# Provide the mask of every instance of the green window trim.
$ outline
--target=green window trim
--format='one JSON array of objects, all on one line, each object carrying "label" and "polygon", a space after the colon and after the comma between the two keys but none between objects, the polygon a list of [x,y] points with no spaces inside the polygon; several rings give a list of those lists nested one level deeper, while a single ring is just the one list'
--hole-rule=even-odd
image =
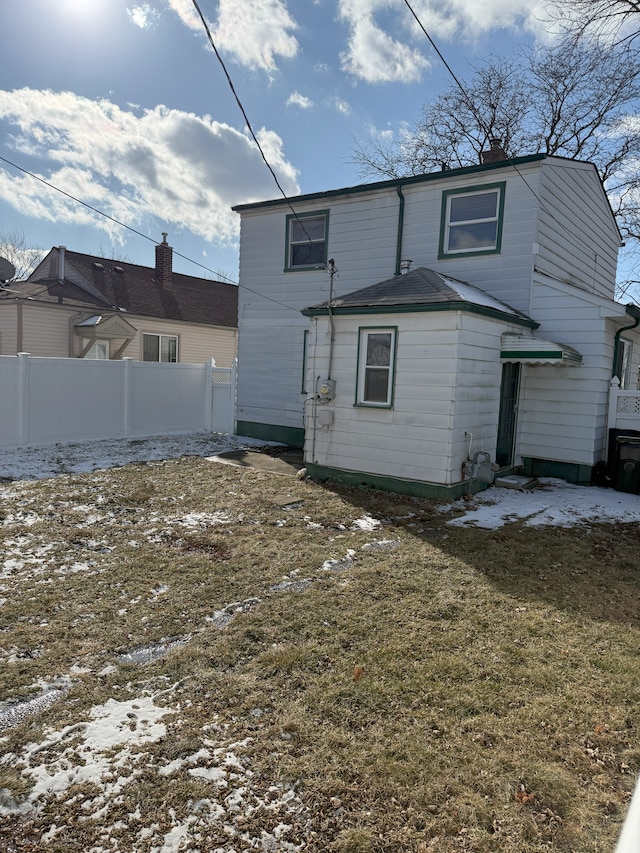
[{"label": "green window trim", "polygon": [[[397,354],[398,326],[389,326],[371,327],[358,327],[358,345],[356,371],[356,393],[354,406],[379,409],[392,409],[394,404],[396,359]],[[370,353],[369,344],[369,337],[374,335],[383,336],[388,334],[392,337],[389,343],[389,363],[381,365],[368,364],[367,359]],[[367,387],[370,381],[372,387],[378,383],[373,378],[372,371],[381,374],[386,370],[387,374],[386,392],[384,400],[377,400],[371,399],[367,396]]]},{"label": "green window trim", "polygon": [[[442,259],[499,254],[501,249],[506,181],[478,186],[470,186],[443,191],[442,198],[439,245],[438,259]],[[451,211],[453,203],[465,197],[476,197],[497,192],[496,207],[495,215],[469,215],[468,219],[462,219],[452,225],[451,220]],[[479,245],[456,249],[450,248],[451,228],[470,229],[474,227],[491,231],[492,224],[495,224],[495,234],[489,244],[485,246]],[[480,236],[480,240],[488,238]]]},{"label": "green window trim", "polygon": [[[286,215],[285,253],[284,272],[305,271],[322,269],[326,268],[328,252],[329,218],[329,209]],[[311,259],[307,264],[304,259],[305,247]],[[295,263],[297,254],[301,262]]]}]

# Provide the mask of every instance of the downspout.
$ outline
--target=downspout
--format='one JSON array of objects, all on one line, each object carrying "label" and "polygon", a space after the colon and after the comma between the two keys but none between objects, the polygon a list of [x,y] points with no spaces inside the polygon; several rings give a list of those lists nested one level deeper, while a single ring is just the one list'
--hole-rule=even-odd
[{"label": "downspout", "polygon": [[[635,322],[628,326],[619,328],[615,333],[614,342],[614,349],[612,369],[612,377],[616,375],[616,368],[620,345],[620,338],[623,332],[637,328],[640,323],[640,308],[632,304],[626,305],[626,313],[635,318]],[[617,378],[622,381],[622,376]]]},{"label": "downspout", "polygon": [[404,215],[405,199],[403,194],[401,185],[397,185],[396,189],[400,201],[399,205],[398,218],[397,239],[395,273],[396,276],[400,275],[401,269],[401,260],[403,235]]}]

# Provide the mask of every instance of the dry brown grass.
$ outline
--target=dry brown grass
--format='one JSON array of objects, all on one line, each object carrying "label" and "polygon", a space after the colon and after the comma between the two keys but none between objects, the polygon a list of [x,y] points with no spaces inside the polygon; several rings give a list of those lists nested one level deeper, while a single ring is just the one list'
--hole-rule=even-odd
[{"label": "dry brown grass", "polygon": [[[13,484],[0,502],[5,534],[0,615],[0,699],[31,696],[36,682],[71,673],[74,685],[63,700],[5,733],[4,750],[15,755],[48,727],[60,728],[85,718],[90,707],[140,686],[178,684],[172,698],[180,703],[179,723],[147,751],[160,765],[194,753],[212,720],[234,739],[252,738],[247,754],[255,786],[292,785],[306,807],[288,838],[308,851],[369,853],[473,851],[477,853],[538,853],[543,850],[594,853],[613,849],[640,759],[638,652],[640,645],[640,593],[638,582],[640,535],[635,526],[603,525],[568,530],[524,528],[519,522],[497,531],[454,528],[429,502],[361,489],[331,488],[188,458],[34,483]],[[90,792],[76,792],[76,802],[50,803],[38,817],[10,818],[0,833],[0,849],[26,850],[54,821],[67,827],[49,850],[89,849],[95,838],[79,817]],[[184,778],[169,786],[150,768],[122,795],[121,814],[140,808],[150,821],[162,822],[169,808],[180,811],[207,792],[203,781]],[[165,657],[142,667],[122,662],[117,652],[173,637],[189,638]],[[19,798],[28,788],[16,765],[0,763],[0,784]],[[259,598],[221,628],[215,616],[230,604]],[[365,511],[384,523],[376,532],[348,529]],[[125,829],[114,830],[118,850],[133,850]],[[197,848],[206,851],[229,842],[222,832]],[[322,570],[325,560],[343,560],[350,548],[354,558]],[[268,827],[269,817],[259,812],[252,820]],[[273,587],[309,579],[301,587]],[[362,547],[388,539],[386,547]]]}]

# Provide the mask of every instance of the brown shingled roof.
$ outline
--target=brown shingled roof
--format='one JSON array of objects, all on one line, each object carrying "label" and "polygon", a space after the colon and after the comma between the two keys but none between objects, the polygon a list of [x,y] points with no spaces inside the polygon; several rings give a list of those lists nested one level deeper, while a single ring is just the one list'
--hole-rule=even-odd
[{"label": "brown shingled roof", "polygon": [[120,310],[135,315],[235,328],[237,323],[238,288],[234,285],[173,272],[171,288],[165,288],[156,282],[155,268],[65,250],[65,281],[60,282],[45,260],[27,281],[12,283],[12,288],[23,296],[47,302],[94,306],[101,309]]}]

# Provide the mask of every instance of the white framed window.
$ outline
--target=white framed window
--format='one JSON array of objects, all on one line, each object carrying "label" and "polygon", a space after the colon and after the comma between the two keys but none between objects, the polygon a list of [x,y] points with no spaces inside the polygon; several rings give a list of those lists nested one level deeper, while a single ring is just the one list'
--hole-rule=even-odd
[{"label": "white framed window", "polygon": [[170,335],[151,334],[143,333],[143,361],[162,362],[167,362],[174,363],[178,361],[178,337]]},{"label": "white framed window", "polygon": [[389,408],[393,405],[394,377],[397,335],[397,327],[371,327],[359,329],[358,352],[356,405]]},{"label": "white framed window", "polygon": [[[95,340],[84,356],[85,359],[104,360],[109,360],[109,340]],[[89,343],[89,339],[82,338],[82,349]]]},{"label": "white framed window", "polygon": [[496,253],[500,252],[501,246],[504,205],[505,182],[480,187],[444,191],[442,201],[439,258],[462,255]]},{"label": "white framed window", "polygon": [[286,244],[285,271],[305,269],[315,269],[325,266],[327,261],[328,231],[329,210],[310,213],[291,214],[286,217]]}]

